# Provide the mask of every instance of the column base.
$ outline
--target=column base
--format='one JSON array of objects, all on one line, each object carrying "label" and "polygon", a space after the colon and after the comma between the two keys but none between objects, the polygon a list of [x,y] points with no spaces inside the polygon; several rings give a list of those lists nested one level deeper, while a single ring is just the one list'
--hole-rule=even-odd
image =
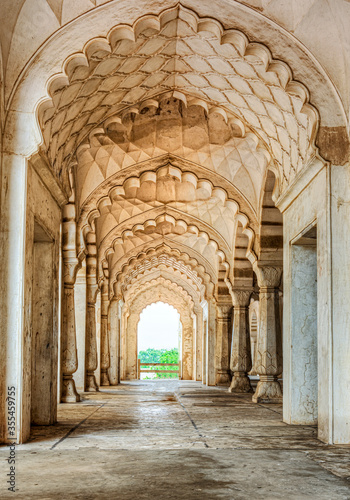
[{"label": "column base", "polygon": [[260,375],[260,379],[257,386],[255,393],[252,398],[252,403],[283,403],[283,397],[281,387],[278,381],[276,376],[266,375]]},{"label": "column base", "polygon": [[100,391],[96,382],[95,375],[92,373],[87,373],[86,376],[86,386],[85,391],[88,392],[95,392]]},{"label": "column base", "polygon": [[109,386],[110,384],[109,378],[108,375],[107,370],[102,370],[101,372],[101,376],[100,385],[103,386]]},{"label": "column base", "polygon": [[221,369],[216,371],[216,385],[219,386],[228,386],[230,383],[230,378],[231,380],[230,373],[228,370],[226,370]]},{"label": "column base", "polygon": [[234,375],[232,379],[231,384],[229,388],[229,392],[240,393],[248,393],[253,392],[249,378],[245,372],[234,372]]},{"label": "column base", "polygon": [[80,396],[77,391],[75,385],[74,379],[73,379],[72,375],[63,375],[62,387],[62,391],[61,402],[64,403],[73,403],[80,402]]}]

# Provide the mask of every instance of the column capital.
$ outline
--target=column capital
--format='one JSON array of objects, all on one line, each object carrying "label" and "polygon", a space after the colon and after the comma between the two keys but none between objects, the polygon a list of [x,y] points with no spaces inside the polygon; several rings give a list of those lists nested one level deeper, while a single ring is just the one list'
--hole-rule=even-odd
[{"label": "column capital", "polygon": [[253,291],[253,289],[233,289],[231,292],[234,307],[248,307],[250,298]]},{"label": "column capital", "polygon": [[63,279],[64,285],[72,286],[74,285],[76,280],[76,276],[80,266],[80,262],[78,258],[72,257],[67,259],[63,258]]},{"label": "column capital", "polygon": [[255,274],[256,272],[259,287],[276,288],[280,285],[282,273],[282,266],[272,266],[260,265],[258,261],[254,266]]},{"label": "column capital", "polygon": [[222,320],[224,320],[229,319],[232,308],[233,307],[232,303],[218,303],[216,304],[217,314],[217,319]]}]

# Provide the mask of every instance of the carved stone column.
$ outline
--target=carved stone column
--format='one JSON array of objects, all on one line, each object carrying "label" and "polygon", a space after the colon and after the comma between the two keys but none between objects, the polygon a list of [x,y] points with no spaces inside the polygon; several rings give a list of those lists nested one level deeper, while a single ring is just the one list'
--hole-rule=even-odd
[{"label": "carved stone column", "polygon": [[230,344],[230,329],[231,319],[232,303],[226,303],[224,304],[220,303],[216,306],[217,312],[217,326],[216,335],[217,333],[216,342],[217,340],[216,349],[216,385],[226,386],[229,385],[231,377],[230,376],[229,356]]},{"label": "carved stone column", "polygon": [[109,349],[108,326],[108,309],[109,305],[108,294],[108,280],[106,277],[102,283],[101,292],[101,356],[100,360],[101,374],[101,386],[109,386],[110,384],[108,373],[108,369],[110,366],[110,353]]},{"label": "carved stone column", "polygon": [[120,381],[120,330],[121,318],[119,301],[113,296],[109,304],[108,311],[108,331],[110,350],[110,364],[108,374],[110,385],[118,385]]},{"label": "carved stone column", "polygon": [[80,397],[76,390],[73,374],[78,369],[78,362],[76,342],[75,308],[74,299],[74,285],[78,268],[79,262],[76,256],[76,236],[75,207],[74,203],[70,203],[63,207],[62,240],[63,272],[62,318],[61,333],[61,361],[62,379],[61,402],[65,403],[80,402]]},{"label": "carved stone column", "polygon": [[249,323],[249,300],[252,290],[233,290],[232,294],[234,306],[234,319],[232,339],[231,362],[231,369],[233,376],[229,390],[229,392],[244,393],[253,391],[247,374],[250,370],[252,366]]},{"label": "carved stone column", "polygon": [[86,286],[87,284],[86,297],[87,301],[86,308],[86,333],[85,354],[86,358],[85,366],[86,370],[85,383],[85,390],[89,392],[99,391],[96,381],[94,373],[98,366],[97,351],[96,326],[96,320],[95,307],[98,288],[97,284],[96,271],[97,260],[96,255],[96,239],[95,234],[90,232],[87,236],[87,249],[88,253],[86,259]]},{"label": "carved stone column", "polygon": [[215,357],[216,343],[216,302],[214,298],[210,298],[208,301],[208,308],[207,347],[206,358],[207,362],[206,375],[206,382],[208,386],[216,386],[216,361]]},{"label": "carved stone column", "polygon": [[256,272],[260,289],[259,295],[260,311],[259,331],[256,356],[256,370],[260,377],[255,394],[252,399],[254,403],[265,402],[278,403],[282,402],[282,391],[278,379],[278,375],[282,373],[282,336],[280,318],[279,295],[279,286],[281,279],[282,270],[280,267],[262,266],[256,266]]}]

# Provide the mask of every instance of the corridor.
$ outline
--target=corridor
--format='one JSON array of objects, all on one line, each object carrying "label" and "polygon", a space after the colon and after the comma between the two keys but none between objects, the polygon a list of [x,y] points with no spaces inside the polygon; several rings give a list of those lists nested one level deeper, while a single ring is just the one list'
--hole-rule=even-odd
[{"label": "corridor", "polygon": [[[137,500],[156,498],[160,500],[271,499],[303,499],[334,500],[350,498],[350,464],[348,448],[323,445],[316,437],[316,427],[287,425],[282,422],[282,405],[252,404],[250,394],[230,394],[222,387],[206,387],[197,382],[167,380],[125,382],[118,386],[102,388],[100,392],[82,395],[82,403],[59,405],[57,425],[47,427],[41,426],[32,427],[30,442],[16,447],[16,499],[100,499]],[[15,498],[10,491],[6,496],[4,465],[9,452],[7,446],[0,449],[2,467],[0,498]]]}]

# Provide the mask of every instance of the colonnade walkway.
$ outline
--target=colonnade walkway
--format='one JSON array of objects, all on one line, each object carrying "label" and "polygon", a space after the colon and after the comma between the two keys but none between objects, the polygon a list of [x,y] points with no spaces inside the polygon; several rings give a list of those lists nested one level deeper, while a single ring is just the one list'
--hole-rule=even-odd
[{"label": "colonnade walkway", "polygon": [[334,500],[350,498],[350,448],[327,446],[316,439],[316,428],[311,426],[288,426],[282,422],[282,405],[252,404],[250,395],[229,394],[226,388],[206,387],[197,382],[165,380],[126,382],[116,387],[103,388],[97,393],[83,394],[81,403],[59,405],[58,424],[50,427],[33,427],[30,442],[16,447],[16,494],[6,491],[5,478],[7,467],[8,448],[0,447],[1,467],[0,498],[33,499],[116,499],[120,500],[167,499],[201,500],[292,499]]}]

